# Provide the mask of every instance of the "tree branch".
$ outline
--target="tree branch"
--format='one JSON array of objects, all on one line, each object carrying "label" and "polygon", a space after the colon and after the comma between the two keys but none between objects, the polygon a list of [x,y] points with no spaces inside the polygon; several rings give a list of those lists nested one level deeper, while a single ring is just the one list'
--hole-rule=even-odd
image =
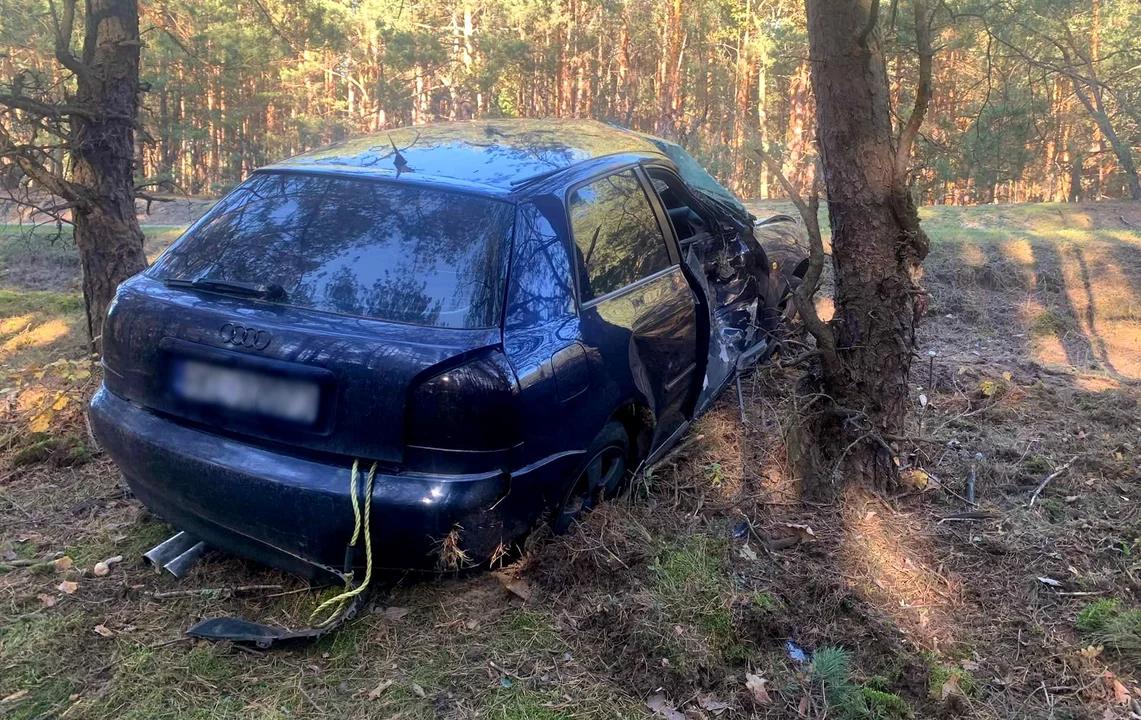
[{"label": "tree branch", "polygon": [[835,337],[830,325],[821,320],[816,310],[814,299],[819,286],[824,266],[825,254],[818,220],[819,198],[816,178],[807,201],[803,199],[784,174],[779,164],[762,149],[755,149],[755,153],[778,181],[797,209],[805,226],[809,242],[809,268],[803,281],[796,289],[793,295],[797,310],[810,334],[815,338],[825,364],[838,365]]},{"label": "tree branch", "polygon": [[74,207],[71,203],[66,202],[45,206],[40,204],[38,200],[34,199],[25,183],[22,196],[18,196],[12,189],[6,189],[4,193],[8,201],[16,205],[28,208],[32,211],[29,217],[34,228],[47,223],[38,223],[35,219],[36,214],[40,214],[59,224],[66,224],[73,225],[72,221],[64,216],[64,212]]},{"label": "tree branch", "polygon": [[80,116],[92,120],[96,119],[95,115],[81,108],[71,105],[49,103],[25,96],[0,94],[0,104],[16,110],[20,110],[44,117],[59,119],[69,116]]},{"label": "tree branch", "polygon": [[874,31],[878,21],[879,0],[872,0],[868,18],[865,25],[857,39],[857,43],[858,47],[866,49],[868,39],[873,31]]},{"label": "tree branch", "polygon": [[72,183],[53,173],[32,157],[20,146],[15,143],[5,127],[0,124],[0,152],[12,158],[26,175],[49,191],[78,207],[85,207],[90,204],[90,199],[86,190],[77,184]]},{"label": "tree branch", "polygon": [[73,35],[74,27],[76,0],[63,0],[63,8],[62,15],[57,12],[54,0],[48,0],[55,32],[54,47],[55,56],[60,63],[77,76],[88,78],[91,70],[72,54],[70,47],[71,39]]},{"label": "tree branch", "polygon": [[932,69],[934,52],[932,48],[932,32],[931,25],[933,14],[928,12],[927,0],[915,0],[914,7],[916,43],[919,59],[919,77],[914,105],[898,141],[895,160],[895,183],[900,186],[905,185],[912,147],[922,124],[931,99],[932,91]]}]

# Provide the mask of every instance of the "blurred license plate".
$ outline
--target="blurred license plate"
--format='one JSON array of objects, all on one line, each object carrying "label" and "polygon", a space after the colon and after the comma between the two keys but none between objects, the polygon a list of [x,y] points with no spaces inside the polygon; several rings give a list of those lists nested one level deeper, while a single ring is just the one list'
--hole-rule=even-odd
[{"label": "blurred license plate", "polygon": [[214,405],[242,412],[257,414],[294,422],[311,424],[317,420],[320,391],[317,384],[307,381],[280,377],[193,361],[183,361],[174,369],[173,390],[179,397],[193,402]]}]

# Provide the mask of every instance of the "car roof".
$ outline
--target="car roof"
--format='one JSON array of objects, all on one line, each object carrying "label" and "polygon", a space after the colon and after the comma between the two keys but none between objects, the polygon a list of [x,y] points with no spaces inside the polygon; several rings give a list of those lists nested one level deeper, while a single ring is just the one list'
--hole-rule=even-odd
[{"label": "car roof", "polygon": [[[450,186],[500,195],[511,194],[531,181],[550,176],[592,160],[612,155],[649,155],[662,158],[662,151],[644,136],[613,125],[591,120],[571,120],[496,119],[442,123],[394,129],[347,140],[286,159],[261,170],[298,171],[395,178],[412,183]],[[397,149],[403,162],[397,158]]]}]

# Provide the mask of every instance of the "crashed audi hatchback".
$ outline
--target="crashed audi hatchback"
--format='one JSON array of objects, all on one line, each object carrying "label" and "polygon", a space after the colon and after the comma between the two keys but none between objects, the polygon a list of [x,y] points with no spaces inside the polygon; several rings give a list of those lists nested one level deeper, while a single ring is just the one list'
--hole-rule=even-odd
[{"label": "crashed audi hatchback", "polygon": [[206,545],[317,579],[345,578],[363,555],[347,552],[367,470],[372,552],[377,568],[436,568],[446,545],[476,565],[503,551],[544,521],[561,531],[595,503],[620,492],[635,468],[659,458],[734,379],[769,356],[787,308],[790,287],[804,271],[787,251],[799,233],[788,217],[759,222],[677,145],[598,122],[503,120],[419,126],[348,141],[258,170],[177,240],[149,269],[120,286],[103,329],[105,379],[89,411],[93,430],[136,494],[151,510]]}]

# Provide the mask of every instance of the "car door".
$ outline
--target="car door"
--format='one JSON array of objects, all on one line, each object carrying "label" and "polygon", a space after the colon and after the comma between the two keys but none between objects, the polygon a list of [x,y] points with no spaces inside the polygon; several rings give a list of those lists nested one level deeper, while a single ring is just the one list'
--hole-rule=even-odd
[{"label": "car door", "polygon": [[625,400],[641,399],[650,405],[656,420],[654,445],[664,442],[686,422],[697,369],[697,314],[694,294],[683,273],[673,236],[663,231],[663,215],[651,201],[652,189],[639,168],[629,167],[572,187],[568,195],[568,211],[576,256],[578,293],[582,341],[597,352],[607,375]]}]

